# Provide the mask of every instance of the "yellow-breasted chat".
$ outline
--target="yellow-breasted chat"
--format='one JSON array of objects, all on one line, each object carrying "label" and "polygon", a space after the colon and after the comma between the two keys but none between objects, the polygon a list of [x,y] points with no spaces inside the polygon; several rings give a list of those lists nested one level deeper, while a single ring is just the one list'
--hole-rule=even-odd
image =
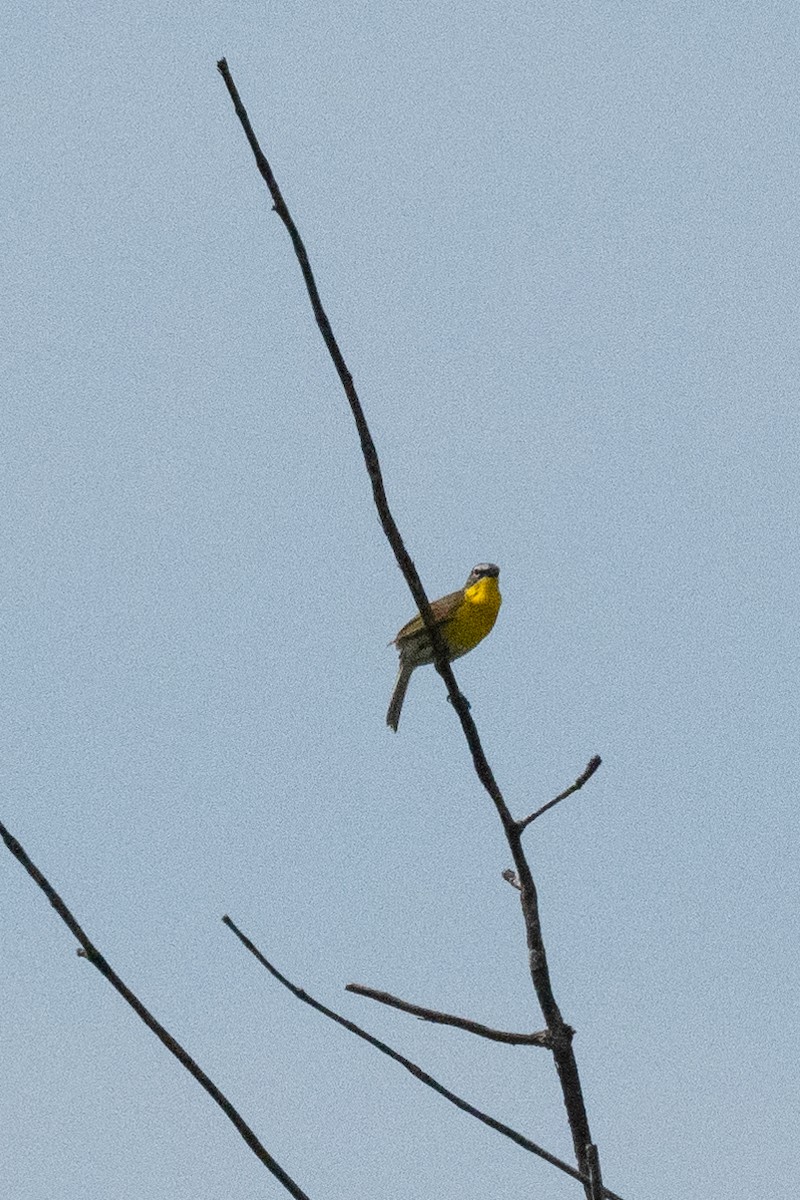
[{"label": "yellow-breasted chat", "polygon": [[[493,628],[501,603],[501,596],[498,583],[499,567],[490,563],[481,563],[473,568],[463,588],[432,602],[431,609],[446,648],[449,662],[471,651]],[[391,644],[397,646],[400,660],[398,673],[388,710],[386,720],[390,728],[397,730],[404,699],[412,673],[419,666],[434,662],[430,637],[421,616],[417,615],[400,630]]]}]

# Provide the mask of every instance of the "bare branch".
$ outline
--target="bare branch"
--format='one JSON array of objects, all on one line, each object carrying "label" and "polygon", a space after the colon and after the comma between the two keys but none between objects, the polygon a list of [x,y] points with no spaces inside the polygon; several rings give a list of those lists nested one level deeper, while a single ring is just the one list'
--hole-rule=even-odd
[{"label": "bare branch", "polygon": [[[508,1138],[524,1149],[536,1155],[588,1187],[589,1179],[569,1164],[559,1159],[517,1131],[479,1110],[445,1087],[417,1065],[359,1026],[310,996],[307,992],[289,981],[261,952],[255,945],[236,925],[229,916],[225,915],[222,920],[252,955],[275,979],[300,1000],[368,1043],[404,1067],[418,1080],[448,1100],[457,1107]],[[603,1195],[609,1200],[621,1200],[620,1196],[604,1188]]]},{"label": "bare branch", "polygon": [[352,983],[347,985],[345,990],[374,1000],[387,1006],[396,1008],[429,1022],[452,1026],[491,1040],[507,1044],[520,1045],[532,1045],[550,1048],[550,1036],[548,1031],[529,1033],[506,1032],[492,1028],[468,1019],[415,1005],[382,991]]},{"label": "bare branch", "polygon": [[589,761],[581,775],[566,789],[556,797],[516,824],[520,832],[539,817],[563,800],[567,798],[582,788],[600,767],[602,760],[599,755],[595,755]]},{"label": "bare branch", "polygon": [[473,759],[476,772],[495,804],[504,826],[513,824],[513,820],[489,766],[466,700],[458,688],[440,631],[434,622],[428,599],[415,566],[406,548],[389,507],[376,448],[349,370],[339,347],[321,300],[305,246],[287,207],[271,167],[259,144],[225,59],[221,59],[217,64],[261,174],[270,192],[274,210],[287,229],[305,282],[315,319],[341,382],[356,425],[379,519],[431,639],[436,669],[445,682],[451,702],[460,719]]},{"label": "bare branch", "polygon": [[274,209],[287,229],[305,282],[315,319],[338,374],[355,421],[379,519],[430,636],[436,669],[446,684],[448,694],[461,723],[478,778],[494,803],[511,851],[519,887],[533,985],[552,1040],[552,1048],[577,1162],[588,1198],[589,1194],[586,1148],[592,1141],[577,1065],[572,1048],[573,1031],[565,1023],[554,996],[541,929],[536,888],[521,842],[521,829],[511,815],[487,759],[465,697],[459,691],[440,632],[435,626],[425,591],[390,510],[374,443],[350,374],[323,307],[305,247],[284,200],[271,167],[261,149],[224,58],[217,64],[262,176],[272,196]]},{"label": "bare branch", "polygon": [[502,878],[518,891],[521,891],[521,886],[515,872],[512,869],[508,868],[502,871]]},{"label": "bare branch", "polygon": [[107,980],[169,1051],[196,1080],[228,1117],[250,1149],[262,1163],[296,1200],[309,1200],[307,1195],[268,1152],[237,1110],[186,1051],[155,1018],[116,973],[90,940],[55,890],[4,825],[0,822],[0,836],[8,848],[43,892],[59,916],[82,947],[82,954]]}]

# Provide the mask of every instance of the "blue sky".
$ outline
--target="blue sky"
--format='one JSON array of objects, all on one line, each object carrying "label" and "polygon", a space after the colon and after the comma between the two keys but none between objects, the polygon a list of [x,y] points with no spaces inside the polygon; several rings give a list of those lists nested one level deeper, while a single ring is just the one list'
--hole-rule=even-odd
[{"label": "blue sky", "polygon": [[[341,990],[351,979],[505,1028],[538,1029],[515,893],[500,879],[509,855],[434,671],[414,675],[397,737],[383,723],[396,663],[386,644],[413,609],[376,519],[350,416],[312,319],[288,239],[270,207],[214,63],[226,58],[310,252],[324,299],[371,423],[395,514],[431,597],[460,585],[474,562],[498,561],[505,601],[494,634],[456,669],[510,807],[520,817],[562,789],[598,751],[600,775],[527,832],[557,997],[570,1024],[606,1183],[629,1200],[794,1196],[798,1169],[797,732],[800,171],[799,14],[791,4],[461,4],[163,4],[19,7],[4,17],[2,386],[2,816],[122,976],[227,1093],[311,1197],[576,1197],[577,1186],[473,1122],[278,989],[219,923],[226,911],[292,979],[384,1038],[473,1102],[565,1157],[571,1149],[551,1064],[543,1052],[491,1045],[384,1010]],[[8,854],[0,867],[3,1021],[0,1168],[16,1200],[212,1200],[283,1194],[209,1101],[85,961],[41,895]]]}]

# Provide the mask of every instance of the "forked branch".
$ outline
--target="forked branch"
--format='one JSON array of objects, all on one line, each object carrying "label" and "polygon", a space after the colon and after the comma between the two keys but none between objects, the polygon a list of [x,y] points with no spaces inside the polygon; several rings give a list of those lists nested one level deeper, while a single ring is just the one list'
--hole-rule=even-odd
[{"label": "forked branch", "polygon": [[563,1019],[554,995],[541,929],[536,888],[521,842],[522,826],[514,820],[491,769],[465,698],[460,694],[440,633],[434,624],[429,603],[418,574],[390,511],[376,449],[358,395],[322,304],[305,246],[290,214],[271,167],[258,142],[225,59],[217,64],[262,176],[271,194],[274,210],[287,229],[304,279],[314,316],[339,377],[355,421],[379,519],[430,636],[436,668],[443,679],[461,724],[478,777],[494,803],[511,852],[526,931],[531,979],[547,1025],[579,1171],[588,1198],[590,1194],[587,1148],[592,1142],[577,1066],[571,1045],[573,1032]]},{"label": "forked branch", "polygon": [[[589,1188],[590,1178],[536,1144],[522,1134],[478,1109],[441,1084],[416,1064],[356,1024],[315,999],[307,992],[291,982],[267,959],[251,940],[236,925],[228,915],[222,917],[224,923],[262,966],[280,983],[298,999],[374,1047],[410,1072],[415,1078],[485,1125],[504,1135],[522,1148],[541,1158]],[[597,1200],[623,1200],[618,1195],[604,1188]]]}]

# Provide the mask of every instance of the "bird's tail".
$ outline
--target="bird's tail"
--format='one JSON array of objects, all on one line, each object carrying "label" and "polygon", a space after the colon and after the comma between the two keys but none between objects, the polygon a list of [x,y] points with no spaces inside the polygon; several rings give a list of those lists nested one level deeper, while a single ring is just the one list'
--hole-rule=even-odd
[{"label": "bird's tail", "polygon": [[408,686],[414,667],[401,662],[386,716],[386,722],[389,727],[396,732],[398,727],[402,707]]}]

